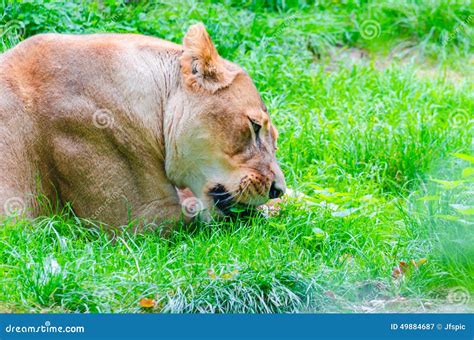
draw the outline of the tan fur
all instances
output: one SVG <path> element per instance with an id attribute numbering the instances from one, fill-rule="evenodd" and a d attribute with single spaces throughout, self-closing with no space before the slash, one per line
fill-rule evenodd
<path id="1" fill-rule="evenodd" d="M 205 216 L 209 217 L 213 211 L 213 203 L 208 193 L 212 185 L 223 184 L 236 195 L 236 202 L 256 205 L 266 202 L 272 180 L 284 190 L 284 179 L 275 159 L 276 132 L 257 91 L 248 75 L 239 66 L 220 58 L 202 23 L 191 27 L 185 37 L 183 46 L 151 37 L 126 34 L 68 35 L 48 34 L 32 37 L 0 56 L 0 201 L 0 213 L 9 213 L 8 204 L 14 199 L 24 204 L 23 213 L 33 217 L 42 212 L 35 198 L 42 193 L 54 204 L 61 206 L 69 201 L 78 216 L 102 221 L 111 225 L 126 225 L 132 218 L 146 223 L 178 220 L 183 211 L 175 188 L 188 188 L 204 203 Z M 249 117 L 262 123 L 258 144 L 254 141 Z"/>
<path id="2" fill-rule="evenodd" d="M 207 91 L 214 93 L 220 89 L 229 86 L 238 72 L 238 69 L 232 70 L 229 65 L 225 66 L 224 62 L 219 56 L 203 24 L 196 24 L 190 28 L 183 41 L 184 52 L 180 59 L 181 61 L 182 72 L 185 80 L 185 84 L 191 89 L 195 91 Z"/>

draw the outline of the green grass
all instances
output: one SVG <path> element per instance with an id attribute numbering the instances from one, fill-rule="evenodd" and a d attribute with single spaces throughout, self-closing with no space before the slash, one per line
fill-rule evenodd
<path id="1" fill-rule="evenodd" d="M 204 21 L 222 55 L 242 65 L 252 75 L 280 131 L 279 156 L 289 186 L 306 196 L 287 199 L 278 216 L 199 225 L 193 233 L 179 231 L 168 241 L 153 235 L 124 235 L 112 241 L 105 233 L 87 228 L 68 211 L 30 221 L 4 220 L 0 233 L 0 311 L 99 312 L 146 312 L 137 305 L 142 296 L 157 300 L 154 312 L 245 312 L 412 311 L 469 310 L 474 288 L 473 164 L 463 155 L 472 155 L 474 98 L 472 36 L 474 20 L 464 23 L 474 11 L 467 5 L 428 1 L 378 1 L 344 5 L 339 2 L 258 1 L 215 3 L 116 4 L 106 1 L 102 4 L 2 3 L 0 24 L 14 29 L 3 29 L 0 42 L 4 50 L 30 35 L 42 32 L 85 32 L 116 31 L 148 34 L 179 42 L 190 23 Z M 377 37 L 364 38 L 359 29 L 367 18 L 381 25 Z M 400 263 L 427 258 L 427 262 L 417 267 L 410 264 L 406 273 L 394 279 L 392 269 Z M 363 51 L 366 57 L 353 59 L 333 56 L 350 51 Z"/>

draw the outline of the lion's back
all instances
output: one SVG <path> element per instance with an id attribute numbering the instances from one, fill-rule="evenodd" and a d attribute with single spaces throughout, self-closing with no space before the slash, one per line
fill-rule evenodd
<path id="1" fill-rule="evenodd" d="M 0 78 L 19 83 L 26 89 L 31 86 L 35 92 L 43 85 L 59 81 L 58 87 L 72 85 L 81 78 L 93 79 L 99 75 L 105 77 L 115 71 L 114 67 L 134 67 L 134 65 L 127 65 L 127 61 L 132 63 L 141 52 L 180 54 L 182 49 L 181 45 L 153 37 L 135 34 L 117 34 L 111 33 L 79 35 L 48 33 L 33 36 L 20 43 L 0 56 Z M 133 56 L 127 60 L 127 56 Z"/>

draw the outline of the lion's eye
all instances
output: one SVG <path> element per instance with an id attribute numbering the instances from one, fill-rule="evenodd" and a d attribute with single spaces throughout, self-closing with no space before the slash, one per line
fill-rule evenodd
<path id="1" fill-rule="evenodd" d="M 258 136 L 258 134 L 261 128 L 261 125 L 260 125 L 254 121 L 251 120 L 252 127 L 254 131 L 256 136 Z"/>

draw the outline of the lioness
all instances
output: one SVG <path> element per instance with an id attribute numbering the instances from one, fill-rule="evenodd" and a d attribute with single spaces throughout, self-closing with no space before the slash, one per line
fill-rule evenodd
<path id="1" fill-rule="evenodd" d="M 251 79 L 239 66 L 220 57 L 203 24 L 190 26 L 181 45 L 146 36 L 127 34 L 64 35 L 60 34 L 42 34 L 27 39 L 0 56 L 0 214 L 23 213 L 33 217 L 41 211 L 36 196 L 45 195 L 52 204 L 61 206 L 68 201 L 77 216 L 98 220 L 110 225 L 124 225 L 136 218 L 146 224 L 180 219 L 182 211 L 177 189 L 189 188 L 198 200 L 191 204 L 198 205 L 204 217 L 227 213 L 235 203 L 255 206 L 282 195 L 285 190 L 284 177 L 275 157 L 277 134 L 264 104 Z"/>

